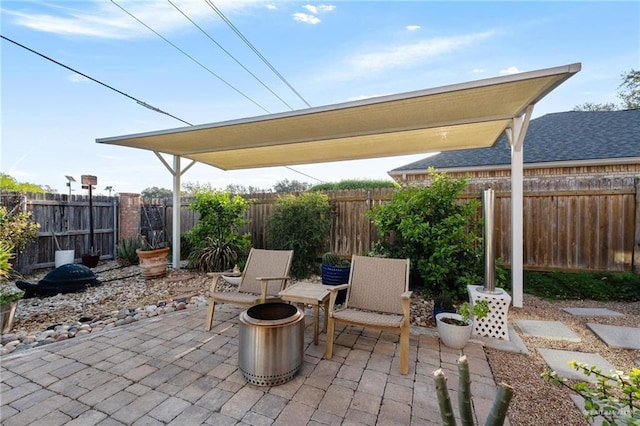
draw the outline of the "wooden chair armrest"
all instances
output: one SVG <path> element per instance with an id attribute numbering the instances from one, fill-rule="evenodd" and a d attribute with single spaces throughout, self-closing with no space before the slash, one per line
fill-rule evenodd
<path id="1" fill-rule="evenodd" d="M 212 293 L 216 291 L 219 282 L 223 273 L 219 272 L 210 272 L 206 274 L 207 276 L 212 278 L 212 281 L 210 287 L 210 292 Z"/>
<path id="2" fill-rule="evenodd" d="M 325 314 L 331 317 L 334 311 L 335 301 L 337 300 L 338 292 L 341 290 L 348 289 L 350 286 L 349 282 L 345 284 L 342 284 L 334 286 L 325 286 L 330 292 L 330 298 L 328 310 Z"/>
<path id="3" fill-rule="evenodd" d="M 403 322 L 407 327 L 410 321 L 410 299 L 412 292 L 410 291 L 406 291 L 408 292 L 403 292 L 401 296 L 403 315 Z"/>
<path id="4" fill-rule="evenodd" d="M 268 285 L 269 281 L 283 280 L 280 290 L 281 291 L 286 287 L 289 277 L 257 277 L 256 279 L 261 282 L 261 303 L 265 303 L 267 298 L 267 293 Z"/>

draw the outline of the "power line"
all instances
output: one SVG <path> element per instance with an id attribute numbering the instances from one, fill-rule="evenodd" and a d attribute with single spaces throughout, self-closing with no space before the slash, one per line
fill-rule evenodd
<path id="1" fill-rule="evenodd" d="M 5 36 L 0 34 L 1 38 L 14 44 L 24 49 L 60 66 L 84 77 L 109 89 L 134 101 L 139 105 L 154 111 L 168 116 L 186 124 L 192 126 L 193 124 L 181 119 L 178 117 L 151 105 L 113 87 L 75 69 L 49 57 L 15 41 Z"/>
<path id="2" fill-rule="evenodd" d="M 293 86 L 287 81 L 285 77 L 280 74 L 277 70 L 240 31 L 231 22 L 215 5 L 211 0 L 205 0 L 206 2 L 220 17 L 243 41 L 272 71 L 275 75 L 289 87 L 310 109 L 312 107 Z"/>
<path id="3" fill-rule="evenodd" d="M 115 0 L 111 0 L 111 2 L 131 17 L 151 31 L 167 43 L 180 52 L 185 56 L 204 69 L 214 76 L 223 83 L 236 92 L 260 108 L 267 113 L 271 113 L 270 112 L 250 97 L 225 80 L 210 69 L 198 61 L 193 57 L 163 36 L 135 16 L 117 3 Z"/>
<path id="4" fill-rule="evenodd" d="M 293 110 L 293 107 L 290 105 L 247 68 L 227 50 L 221 45 L 202 28 L 195 22 L 183 11 L 176 5 L 170 0 L 167 0 L 169 4 L 170 4 L 184 16 L 188 20 L 225 53 L 256 80 L 271 93 L 276 97 L 290 109 Z"/>

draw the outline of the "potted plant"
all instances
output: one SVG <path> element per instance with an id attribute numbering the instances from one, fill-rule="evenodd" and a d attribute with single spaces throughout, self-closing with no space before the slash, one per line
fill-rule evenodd
<path id="1" fill-rule="evenodd" d="M 164 231 L 151 231 L 151 239 L 143 235 L 140 235 L 141 247 L 136 250 L 142 275 L 144 279 L 162 277 L 166 275 L 169 250 L 168 243 L 163 239 Z"/>
<path id="2" fill-rule="evenodd" d="M 344 284 L 349 282 L 350 268 L 350 262 L 342 258 L 335 253 L 331 252 L 326 252 L 322 257 L 321 274 L 322 284 L 327 285 L 335 285 Z M 339 291 L 336 301 L 337 304 L 342 304 L 346 299 L 346 295 L 347 289 Z"/>
<path id="3" fill-rule="evenodd" d="M 23 291 L 5 281 L 8 276 L 11 269 L 11 260 L 13 257 L 13 248 L 7 241 L 0 241 L 0 332 L 3 334 L 8 333 L 11 329 L 17 307 L 18 301 L 24 295 Z"/>
<path id="4" fill-rule="evenodd" d="M 480 300 L 475 302 L 472 307 L 468 301 L 459 306 L 458 313 L 439 313 L 436 317 L 437 330 L 441 340 L 446 346 L 455 349 L 462 349 L 466 344 L 470 338 L 472 332 L 473 318 L 482 318 L 486 317 L 489 311 L 489 306 L 487 300 Z"/>

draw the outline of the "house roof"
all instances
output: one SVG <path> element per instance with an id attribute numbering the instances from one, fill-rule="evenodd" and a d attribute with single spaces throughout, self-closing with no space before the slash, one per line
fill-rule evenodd
<path id="1" fill-rule="evenodd" d="M 591 112 L 575 111 L 548 114 L 530 121 L 524 144 L 524 164 L 567 162 L 583 162 L 593 160 L 640 161 L 640 109 L 617 111 L 595 111 Z M 510 144 L 504 134 L 493 147 L 442 152 L 437 154 L 392 170 L 388 174 L 395 175 L 410 171 L 423 171 L 430 167 L 439 169 L 458 168 L 472 168 L 498 166 L 509 166 L 511 162 Z"/>

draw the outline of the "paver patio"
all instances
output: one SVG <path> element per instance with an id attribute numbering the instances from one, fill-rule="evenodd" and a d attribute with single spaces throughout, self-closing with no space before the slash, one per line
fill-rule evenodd
<path id="1" fill-rule="evenodd" d="M 144 320 L 104 332 L 100 332 L 3 357 L 1 361 L 1 392 L 0 423 L 5 426 L 18 425 L 111 425 L 124 424 L 143 425 L 168 424 L 173 425 L 206 424 L 217 425 L 250 424 L 254 425 L 361 424 L 435 425 L 441 423 L 432 372 L 441 367 L 447 376 L 452 398 L 456 397 L 458 352 L 441 346 L 431 329 L 413 328 L 410 345 L 410 370 L 408 376 L 399 375 L 398 336 L 354 327 L 338 327 L 333 360 L 323 359 L 325 334 L 320 335 L 320 345 L 313 345 L 313 323 L 311 309 L 306 312 L 305 352 L 303 366 L 294 379 L 280 386 L 262 387 L 247 384 L 237 367 L 238 343 L 238 315 L 243 308 L 223 305 L 216 312 L 213 331 L 204 331 L 206 309 L 189 309 Z M 469 359 L 476 416 L 483 423 L 494 399 L 496 385 L 481 344 L 471 342 L 463 350 Z"/>

